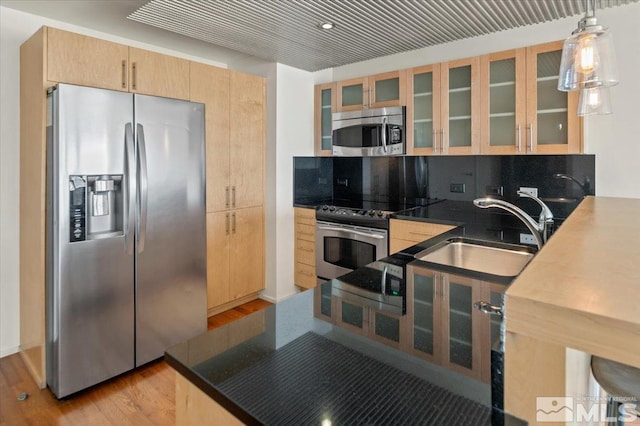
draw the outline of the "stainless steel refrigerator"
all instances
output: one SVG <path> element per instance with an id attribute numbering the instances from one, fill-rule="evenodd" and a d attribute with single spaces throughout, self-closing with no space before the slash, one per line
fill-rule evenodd
<path id="1" fill-rule="evenodd" d="M 57 397 L 61 398 L 161 357 L 166 348 L 206 331 L 206 249 L 204 105 L 185 101 L 70 85 L 60 84 L 49 93 L 47 133 L 47 265 L 46 299 L 47 383 Z"/>

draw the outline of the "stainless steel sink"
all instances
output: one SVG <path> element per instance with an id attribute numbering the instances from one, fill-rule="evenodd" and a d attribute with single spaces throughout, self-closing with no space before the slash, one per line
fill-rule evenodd
<path id="1" fill-rule="evenodd" d="M 516 277 L 534 256 L 534 251 L 528 247 L 463 238 L 451 238 L 417 253 L 414 257 L 419 260 L 460 269 L 508 277 Z"/>

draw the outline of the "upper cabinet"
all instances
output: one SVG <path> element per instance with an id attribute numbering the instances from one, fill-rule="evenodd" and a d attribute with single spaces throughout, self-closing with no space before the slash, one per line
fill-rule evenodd
<path id="1" fill-rule="evenodd" d="M 129 92 L 131 92 L 177 99 L 189 99 L 190 63 L 188 60 L 131 47 L 129 48 L 130 76 Z"/>
<path id="2" fill-rule="evenodd" d="M 580 121 L 576 114 L 577 98 L 575 93 L 557 91 L 558 72 L 560 65 L 562 41 L 481 56 L 482 123 L 481 152 L 487 154 L 556 154 L 577 153 L 581 151 Z"/>
<path id="3" fill-rule="evenodd" d="M 554 42 L 527 48 L 527 72 L 527 124 L 527 152 L 542 154 L 555 154 L 578 153 L 582 151 L 580 121 L 577 115 L 578 92 L 563 92 L 557 90 L 558 75 L 560 66 L 563 42 Z"/>
<path id="4" fill-rule="evenodd" d="M 48 27 L 47 32 L 47 81 L 59 83 L 65 83 L 123 91 L 128 91 L 129 87 L 128 80 L 128 70 L 129 48 L 128 46 Z"/>
<path id="5" fill-rule="evenodd" d="M 430 155 L 473 154 L 479 153 L 480 115 L 480 85 L 479 58 L 471 58 L 414 68 L 408 71 L 407 98 L 408 98 L 407 113 L 408 154 Z"/>
<path id="6" fill-rule="evenodd" d="M 315 143 L 314 151 L 316 156 L 328 156 L 332 155 L 332 113 L 336 111 L 336 83 L 327 83 L 315 86 L 314 99 L 314 139 Z"/>
<path id="7" fill-rule="evenodd" d="M 47 28 L 47 80 L 53 83 L 64 83 L 181 99 L 189 99 L 189 72 L 190 62 L 187 60 L 131 47 L 53 28 Z"/>
<path id="8" fill-rule="evenodd" d="M 423 66 L 316 86 L 316 155 L 329 155 L 331 151 L 331 112 L 337 112 L 389 106 L 406 106 L 407 155 L 524 154 L 565 154 L 582 152 L 581 119 L 576 115 L 578 92 L 563 92 L 556 90 L 563 43 L 559 41 L 480 56 Z"/>
<path id="9" fill-rule="evenodd" d="M 406 79 L 406 71 L 400 70 L 371 76 L 341 81 L 337 83 L 337 104 L 336 111 L 341 112 L 358 110 L 370 108 L 377 108 L 393 106 L 401 106 L 405 105 Z"/>

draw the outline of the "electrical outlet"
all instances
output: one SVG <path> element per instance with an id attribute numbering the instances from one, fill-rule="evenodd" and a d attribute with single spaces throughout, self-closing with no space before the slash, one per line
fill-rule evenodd
<path id="1" fill-rule="evenodd" d="M 492 195 L 503 196 L 504 194 L 504 190 L 503 186 L 499 185 L 487 185 L 486 188 L 486 195 Z"/>
<path id="2" fill-rule="evenodd" d="M 520 187 L 519 190 L 520 192 L 524 192 L 535 197 L 538 197 L 538 188 L 532 187 Z"/>
<path id="3" fill-rule="evenodd" d="M 520 233 L 520 243 L 523 244 L 537 245 L 535 238 L 532 234 L 526 233 Z"/>
<path id="4" fill-rule="evenodd" d="M 451 183 L 450 186 L 450 192 L 453 193 L 464 193 L 465 191 L 465 184 L 459 183 Z"/>

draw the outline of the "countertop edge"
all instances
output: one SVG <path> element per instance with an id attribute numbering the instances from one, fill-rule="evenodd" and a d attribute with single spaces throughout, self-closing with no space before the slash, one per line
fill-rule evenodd
<path id="1" fill-rule="evenodd" d="M 186 378 L 191 383 L 211 398 L 222 407 L 246 425 L 262 425 L 262 423 L 256 419 L 226 396 L 219 392 L 210 384 L 167 352 L 165 352 L 164 359 L 176 372 Z"/>
<path id="2" fill-rule="evenodd" d="M 640 305 L 628 299 L 630 294 L 637 294 L 640 283 L 634 280 L 640 273 L 640 265 L 636 256 L 638 249 L 633 245 L 634 235 L 640 234 L 640 200 L 590 196 L 582 203 L 507 290 L 505 303 L 507 331 L 531 336 L 540 340 L 552 342 L 640 367 Z M 621 263 L 626 265 L 627 269 L 618 267 Z"/>

